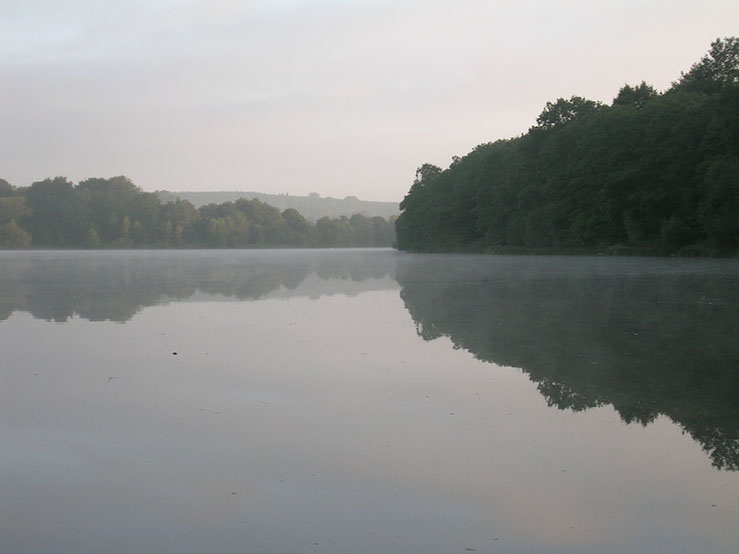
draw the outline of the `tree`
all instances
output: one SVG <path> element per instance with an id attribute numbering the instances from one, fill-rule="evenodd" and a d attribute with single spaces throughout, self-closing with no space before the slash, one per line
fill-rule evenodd
<path id="1" fill-rule="evenodd" d="M 405 209 L 408 205 L 408 202 L 412 202 L 414 193 L 420 193 L 421 189 L 429 186 L 432 181 L 442 173 L 442 169 L 435 165 L 429 163 L 425 163 L 416 170 L 414 181 L 408 194 L 400 204 L 401 211 Z"/>
<path id="2" fill-rule="evenodd" d="M 401 214 L 395 222 L 396 231 L 398 242 L 398 247 L 402 249 L 423 249 L 428 242 L 429 212 L 440 199 L 436 198 L 434 184 L 443 173 L 440 167 L 426 162 L 416 170 L 414 181 L 409 192 L 400 203 Z"/>
<path id="3" fill-rule="evenodd" d="M 256 199 L 248 200 L 241 198 L 233 202 L 233 207 L 240 212 L 244 216 L 251 227 L 249 243 L 257 245 L 272 245 L 277 244 L 280 232 L 280 228 L 284 225 L 284 221 L 278 209 Z"/>
<path id="4" fill-rule="evenodd" d="M 161 203 L 157 196 L 151 193 L 145 193 L 124 175 L 110 178 L 91 178 L 80 182 L 75 189 L 80 208 L 87 223 L 85 233 L 90 224 L 95 227 L 102 243 L 126 247 L 130 247 L 135 242 L 145 241 L 150 234 L 155 234 L 158 213 Z M 137 236 L 133 236 L 132 230 L 136 220 L 140 223 Z"/>
<path id="5" fill-rule="evenodd" d="M 647 102 L 658 95 L 654 88 L 642 81 L 640 85 L 633 87 L 629 85 L 624 85 L 620 90 L 613 102 L 614 106 L 618 105 L 629 106 L 639 109 L 643 109 Z"/>
<path id="6" fill-rule="evenodd" d="M 601 103 L 590 100 L 577 96 L 573 96 L 568 100 L 561 98 L 557 99 L 554 103 L 547 102 L 543 111 L 537 118 L 537 127 L 546 129 L 555 127 L 569 122 L 593 112 L 602 107 Z"/>
<path id="7" fill-rule="evenodd" d="M 305 246 L 309 244 L 311 239 L 311 227 L 307 220 L 294 208 L 288 208 L 281 213 L 284 222 L 283 243 L 289 246 Z"/>
<path id="8" fill-rule="evenodd" d="M 389 221 L 379 216 L 375 216 L 371 218 L 372 230 L 372 240 L 371 244 L 374 246 L 387 246 L 391 245 L 395 242 L 394 223 L 395 218 L 393 216 Z"/>
<path id="9" fill-rule="evenodd" d="M 9 182 L 4 179 L 0 178 L 0 197 L 6 197 L 14 195 L 14 188 Z"/>
<path id="10" fill-rule="evenodd" d="M 729 37 L 724 39 L 717 38 L 712 44 L 708 53 L 686 73 L 682 73 L 680 79 L 673 85 L 672 90 L 683 90 L 693 92 L 714 93 L 725 87 L 736 85 L 739 81 L 739 37 Z"/>
<path id="11" fill-rule="evenodd" d="M 193 226 L 199 217 L 198 212 L 190 202 L 185 200 L 175 199 L 174 201 L 161 205 L 157 214 L 157 231 L 158 239 L 163 245 L 176 246 L 180 247 L 195 239 Z"/>
<path id="12" fill-rule="evenodd" d="M 25 192 L 26 201 L 31 211 L 28 223 L 32 235 L 36 244 L 46 246 L 63 246 L 80 244 L 84 236 L 87 226 L 80 216 L 81 215 L 73 184 L 64 177 L 57 177 L 33 183 Z"/>
<path id="13" fill-rule="evenodd" d="M 98 234 L 94 227 L 90 227 L 87 232 L 85 236 L 84 243 L 84 247 L 92 249 L 100 247 L 100 239 Z"/>
<path id="14" fill-rule="evenodd" d="M 31 243 L 31 235 L 16 224 L 15 220 L 12 220 L 0 227 L 0 245 L 7 248 L 27 248 Z"/>
<path id="15" fill-rule="evenodd" d="M 318 246 L 323 247 L 344 247 L 353 245 L 352 241 L 351 224 L 349 218 L 342 216 L 343 217 L 332 219 L 327 217 L 323 217 L 316 222 L 316 234 Z"/>
<path id="16" fill-rule="evenodd" d="M 621 247 L 647 254 L 700 253 L 710 255 L 734 255 L 737 251 L 739 234 L 737 160 L 739 156 L 739 88 L 733 75 L 735 38 L 713 44 L 711 52 L 693 74 L 710 69 L 711 82 L 720 82 L 722 87 L 708 94 L 684 89 L 660 95 L 647 83 L 622 87 L 610 107 L 575 96 L 548 103 L 529 133 L 511 140 L 481 145 L 443 171 L 431 165 L 422 166 L 400 207 L 402 212 L 396 223 L 397 248 L 418 251 L 489 250 L 518 247 L 623 251 Z"/>
<path id="17" fill-rule="evenodd" d="M 248 200 L 244 198 L 219 204 L 208 204 L 196 209 L 190 202 L 176 199 L 164 205 L 156 194 L 144 192 L 127 178 L 121 176 L 109 178 L 89 178 L 75 185 L 62 176 L 37 182 L 27 188 L 15 189 L 0 178 L 0 230 L 3 234 L 2 246 L 27 246 L 32 236 L 34 246 L 49 247 L 95 248 L 170 247 L 205 246 L 239 248 L 270 246 L 287 246 L 306 247 L 315 246 L 317 234 L 322 234 L 324 246 L 351 247 L 377 245 L 392 246 L 392 233 L 386 228 L 391 224 L 379 217 L 372 221 L 363 215 L 331 219 L 327 217 L 320 223 L 321 233 L 297 210 L 290 208 L 281 213 L 278 208 L 256 199 Z"/>
<path id="18" fill-rule="evenodd" d="M 424 186 L 428 184 L 435 178 L 442 173 L 442 169 L 434 164 L 425 163 L 417 169 L 415 175 L 414 185 Z"/>
<path id="19" fill-rule="evenodd" d="M 0 197 L 0 224 L 6 223 L 12 220 L 21 221 L 30 215 L 31 211 L 26 204 L 25 197 L 21 196 L 11 196 L 9 197 Z"/>
<path id="20" fill-rule="evenodd" d="M 719 252 L 729 254 L 736 251 L 739 246 L 739 163 L 735 160 L 717 160 L 711 164 L 706 173 L 704 183 L 707 189 L 707 193 L 700 211 L 700 216 L 708 239 Z"/>

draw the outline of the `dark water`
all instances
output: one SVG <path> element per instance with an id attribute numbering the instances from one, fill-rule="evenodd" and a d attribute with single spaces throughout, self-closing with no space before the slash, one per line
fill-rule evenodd
<path id="1" fill-rule="evenodd" d="M 424 256 L 382 250 L 329 251 L 107 252 L 0 252 L 0 551 L 5 552 L 507 552 L 738 552 L 739 541 L 739 265 L 736 261 L 549 257 Z"/>

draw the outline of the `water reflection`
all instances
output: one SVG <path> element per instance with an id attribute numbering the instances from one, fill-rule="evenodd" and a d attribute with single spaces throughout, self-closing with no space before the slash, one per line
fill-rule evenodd
<path id="1" fill-rule="evenodd" d="M 199 299 L 204 295 L 217 295 L 239 300 L 258 299 L 277 292 L 283 296 L 317 296 L 341 293 L 353 295 L 366 290 L 395 288 L 394 273 L 395 256 L 392 251 L 379 249 L 337 251 L 325 250 L 211 251 L 58 252 L 36 252 L 30 253 L 0 252 L 0 322 L 6 319 L 15 311 L 25 311 L 40 319 L 63 322 L 76 315 L 90 321 L 128 321 L 143 308 L 175 300 Z"/>
<path id="2" fill-rule="evenodd" d="M 739 505 L 734 474 L 713 470 L 699 443 L 719 467 L 737 468 L 736 262 L 407 255 L 386 251 L 228 252 L 62 252 L 0 253 L 0 381 L 0 550 L 4 552 L 466 552 L 736 552 Z M 651 422 L 656 414 L 666 414 L 700 441 L 695 443 L 664 416 L 648 426 L 622 425 L 610 404 L 628 421 Z M 480 362 L 476 358 L 524 368 L 503 368 Z"/>
<path id="3" fill-rule="evenodd" d="M 355 295 L 363 291 L 402 288 L 401 296 L 423 340 L 444 336 L 481 360 L 524 369 L 551 406 L 578 411 L 611 403 L 625 422 L 649 423 L 665 414 L 698 441 L 718 469 L 737 470 L 739 466 L 739 264 L 729 260 L 690 260 L 404 255 L 387 250 L 313 251 L 220 251 L 66 252 L 0 253 L 0 322 L 16 311 L 25 311 L 40 319 L 63 322 L 75 316 L 91 321 L 126 322 L 145 307 L 177 301 L 210 299 L 250 300 L 275 296 L 317 297 L 339 293 Z"/>
<path id="4" fill-rule="evenodd" d="M 739 470 L 739 265 L 732 261 L 519 257 L 419 256 L 400 259 L 397 274 L 405 305 L 415 321 L 420 336 L 427 340 L 448 336 L 456 347 L 468 350 L 481 360 L 525 369 L 550 406 L 577 411 L 611 403 L 625 422 L 638 421 L 645 425 L 664 413 L 699 442 L 717 468 Z"/>

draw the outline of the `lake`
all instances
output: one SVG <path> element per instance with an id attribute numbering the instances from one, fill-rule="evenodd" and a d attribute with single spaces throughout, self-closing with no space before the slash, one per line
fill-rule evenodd
<path id="1" fill-rule="evenodd" d="M 725 260 L 407 254 L 382 250 L 0 252 L 0 551 L 18 553 L 183 552 L 462 553 L 466 552 L 547 553 L 738 552 L 739 540 L 739 261 Z"/>

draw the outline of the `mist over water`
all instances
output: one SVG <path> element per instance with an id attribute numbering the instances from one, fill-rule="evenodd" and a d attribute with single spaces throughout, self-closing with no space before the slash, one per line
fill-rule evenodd
<path id="1" fill-rule="evenodd" d="M 191 251 L 161 250 L 120 252 L 104 251 L 93 253 L 82 251 L 1 252 L 0 279 L 2 286 L 0 300 L 0 321 L 15 311 L 27 311 L 37 318 L 63 322 L 74 316 L 93 321 L 127 321 L 145 307 L 176 301 L 196 301 L 211 297 L 236 300 L 255 300 L 272 295 L 317 297 L 334 294 L 354 294 L 375 288 L 398 288 L 394 278 L 396 255 L 386 249 L 339 250 L 211 250 Z"/>
<path id="2" fill-rule="evenodd" d="M 735 523 L 739 515 L 739 413 L 739 264 L 730 260 L 408 255 L 386 250 L 326 251 L 0 252 L 0 550 L 12 552 L 236 552 L 611 552 L 734 552 L 739 542 Z"/>

